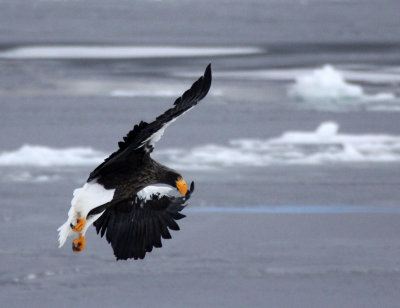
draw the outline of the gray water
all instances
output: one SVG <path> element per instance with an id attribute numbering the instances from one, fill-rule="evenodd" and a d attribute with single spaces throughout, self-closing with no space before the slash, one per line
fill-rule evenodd
<path id="1" fill-rule="evenodd" d="M 356 159 L 347 152 L 347 136 L 366 137 L 371 136 L 400 137 L 399 113 L 400 29 L 398 1 L 218 1 L 57 1 L 11 1 L 0 1 L 0 231 L 3 241 L 0 251 L 0 306 L 74 306 L 218 307 L 397 307 L 400 283 L 399 204 L 399 144 L 375 139 L 363 147 L 377 151 Z M 167 129 L 153 154 L 162 162 L 177 167 L 188 181 L 195 180 L 196 188 L 180 231 L 141 261 L 116 262 L 108 243 L 89 230 L 85 252 L 74 255 L 68 245 L 58 250 L 56 228 L 66 220 L 73 189 L 82 185 L 95 164 L 76 164 L 74 158 L 68 163 L 41 167 L 39 162 L 54 156 L 53 152 L 28 164 L 30 153 L 19 156 L 21 146 L 28 145 L 51 149 L 89 148 L 106 155 L 115 150 L 117 142 L 140 120 L 150 121 L 170 106 L 176 97 L 190 86 L 211 61 L 214 77 L 211 92 L 200 104 Z M 98 59 L 3 58 L 2 53 L 32 46 L 50 47 L 55 46 L 161 46 L 253 48 L 255 53 L 216 56 Z M 362 88 L 366 95 L 392 93 L 390 100 L 346 99 L 338 101 L 299 101 L 287 94 L 295 81 L 290 72 L 298 70 L 309 74 L 328 63 L 344 74 L 348 83 Z M 329 121 L 340 127 L 332 147 L 341 155 L 330 157 L 324 140 L 316 144 L 290 144 L 278 153 L 279 158 L 263 164 L 239 163 L 233 155 L 255 154 L 255 161 L 278 151 L 268 142 L 288 132 L 315 132 L 318 126 Z M 201 150 L 211 157 L 221 154 L 226 164 L 216 160 L 179 164 L 179 160 L 168 154 L 170 149 L 181 151 L 182 157 Z M 238 140 L 259 140 L 266 148 L 264 152 L 239 150 L 230 144 Z M 260 206 L 298 209 L 284 213 L 246 211 Z M 293 151 L 310 159 L 311 163 L 295 162 L 287 156 Z M 308 213 L 309 206 L 327 207 L 327 211 Z M 18 162 L 6 163 L 3 157 L 7 151 Z M 129 97 L 111 94 L 122 90 Z M 323 155 L 319 161 L 312 154 Z M 215 207 L 227 210 L 214 212 Z"/>

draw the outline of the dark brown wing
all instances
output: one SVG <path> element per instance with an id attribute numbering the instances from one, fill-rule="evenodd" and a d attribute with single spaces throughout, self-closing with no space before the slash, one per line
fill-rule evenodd
<path id="1" fill-rule="evenodd" d="M 113 170 L 119 168 L 109 168 L 109 165 L 113 164 L 117 164 L 121 162 L 125 163 L 132 156 L 133 152 L 140 152 L 144 151 L 148 153 L 152 151 L 154 145 L 161 137 L 166 127 L 174 121 L 178 117 L 193 107 L 202 99 L 206 96 L 210 88 L 212 79 L 211 70 L 211 64 L 209 64 L 206 69 L 204 75 L 197 80 L 186 92 L 174 102 L 174 106 L 159 116 L 152 123 L 141 122 L 137 125 L 124 137 L 122 141 L 118 143 L 119 149 L 113 153 L 100 165 L 90 174 L 88 182 L 102 174 L 103 170 Z M 136 153 L 134 157 L 141 156 Z"/>
<path id="2" fill-rule="evenodd" d="M 185 203 L 190 197 L 194 189 L 194 184 L 192 181 L 189 192 L 183 197 L 161 196 L 157 194 L 153 194 L 148 201 L 137 197 L 123 201 L 107 209 L 94 224 L 97 232 L 102 238 L 105 234 L 106 239 L 111 245 L 118 261 L 120 259 L 125 260 L 130 258 L 139 259 L 144 259 L 146 252 L 152 252 L 153 247 L 162 247 L 161 238 L 170 240 L 171 236 L 169 230 L 180 230 L 176 221 L 186 216 L 180 213 L 185 206 Z"/>

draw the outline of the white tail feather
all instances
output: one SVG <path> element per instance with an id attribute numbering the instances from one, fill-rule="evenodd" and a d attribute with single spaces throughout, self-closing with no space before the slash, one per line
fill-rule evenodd
<path id="1" fill-rule="evenodd" d="M 65 223 L 58 228 L 57 231 L 59 231 L 58 240 L 59 244 L 59 248 L 63 246 L 69 236 L 73 235 L 74 231 L 72 231 L 72 229 L 70 225 L 71 223 L 70 219 L 68 219 Z"/>

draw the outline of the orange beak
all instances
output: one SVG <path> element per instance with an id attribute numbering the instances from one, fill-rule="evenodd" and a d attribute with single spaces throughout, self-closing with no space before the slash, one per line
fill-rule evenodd
<path id="1" fill-rule="evenodd" d="M 176 186 L 179 191 L 183 196 L 186 195 L 187 191 L 188 191 L 186 182 L 182 179 L 184 178 L 179 178 L 178 182 L 177 180 L 176 182 Z"/>

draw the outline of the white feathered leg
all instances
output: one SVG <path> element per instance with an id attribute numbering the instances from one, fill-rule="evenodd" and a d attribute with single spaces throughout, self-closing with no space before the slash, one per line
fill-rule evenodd
<path id="1" fill-rule="evenodd" d="M 106 189 L 101 185 L 95 182 L 90 182 L 85 184 L 82 188 L 75 189 L 73 193 L 73 198 L 71 202 L 71 207 L 68 213 L 68 219 L 63 225 L 58 228 L 59 236 L 58 235 L 59 247 L 62 247 L 65 243 L 68 237 L 73 236 L 78 237 L 74 241 L 74 243 L 82 237 L 84 241 L 84 236 L 88 228 L 93 222 L 99 218 L 101 214 L 98 214 L 91 217 L 86 222 L 86 216 L 91 210 L 112 200 L 114 195 L 115 189 Z M 72 229 L 75 228 L 75 231 Z"/>

